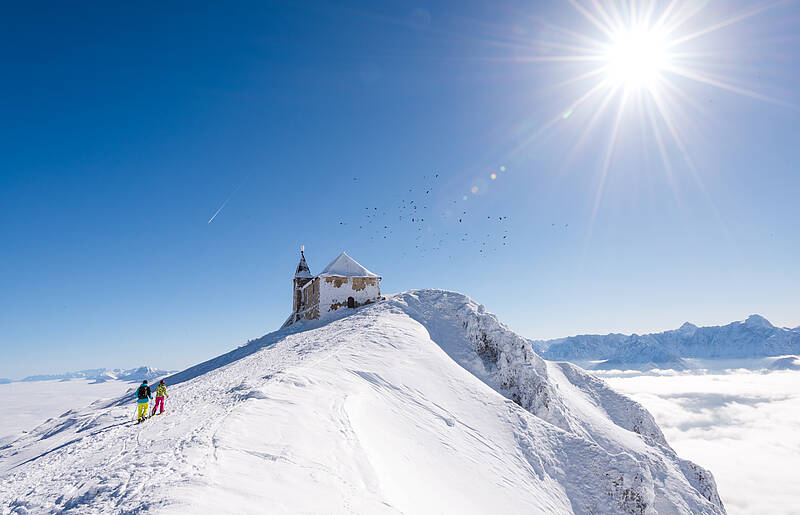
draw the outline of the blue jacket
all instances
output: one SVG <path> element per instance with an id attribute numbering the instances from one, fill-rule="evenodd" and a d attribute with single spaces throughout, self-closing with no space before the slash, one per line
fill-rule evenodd
<path id="1" fill-rule="evenodd" d="M 143 383 L 142 383 L 138 389 L 137 387 L 137 402 L 140 403 L 148 403 L 150 398 L 151 400 L 152 398 L 151 391 L 149 386 L 147 384 Z M 145 387 L 145 392 L 146 396 L 142 398 L 138 398 L 138 394 L 141 387 Z"/>

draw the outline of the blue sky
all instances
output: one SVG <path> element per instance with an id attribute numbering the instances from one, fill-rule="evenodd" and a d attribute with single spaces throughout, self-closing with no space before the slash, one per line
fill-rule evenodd
<path id="1" fill-rule="evenodd" d="M 484 304 L 517 332 L 536 339 L 589 332 L 642 332 L 672 328 L 687 320 L 700 324 L 726 323 L 758 312 L 779 325 L 800 326 L 799 136 L 800 4 L 788 1 L 689 41 L 680 48 L 697 54 L 691 72 L 715 77 L 717 85 L 670 74 L 673 101 L 665 109 L 682 144 L 677 144 L 664 120 L 619 107 L 623 93 L 612 95 L 604 111 L 600 96 L 566 113 L 573 100 L 592 88 L 593 79 L 562 83 L 589 70 L 585 62 L 559 61 L 566 35 L 555 27 L 601 39 L 604 35 L 567 2 L 435 2 L 431 3 L 251 2 L 199 6 L 193 3 L 126 6 L 92 3 L 2 6 L 0 34 L 4 71 L 0 87 L 0 199 L 5 211 L 0 223 L 0 378 L 103 366 L 185 367 L 278 328 L 291 308 L 290 278 L 302 243 L 313 272 L 318 272 L 343 249 L 383 278 L 384 292 L 430 287 L 462 291 Z M 675 33 L 688 35 L 753 9 L 750 2 L 719 1 L 694 14 Z M 653 118 L 663 145 L 647 127 Z M 421 214 L 409 222 L 412 199 Z"/>

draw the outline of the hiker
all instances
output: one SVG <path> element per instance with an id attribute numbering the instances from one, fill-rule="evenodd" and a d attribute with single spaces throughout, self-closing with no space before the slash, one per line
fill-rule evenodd
<path id="1" fill-rule="evenodd" d="M 149 388 L 147 380 L 143 380 L 137 391 L 137 401 L 138 405 L 137 420 L 138 424 L 146 419 L 149 405 L 149 399 L 152 399 L 151 389 Z"/>
<path id="2" fill-rule="evenodd" d="M 164 405 L 165 397 L 169 397 L 166 391 L 165 381 L 162 379 L 156 389 L 156 394 L 154 406 L 151 415 L 156 415 L 156 410 L 160 408 L 159 414 L 162 414 L 164 411 Z"/>

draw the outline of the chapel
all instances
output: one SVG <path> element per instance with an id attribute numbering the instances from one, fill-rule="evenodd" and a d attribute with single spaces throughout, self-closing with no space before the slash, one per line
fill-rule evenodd
<path id="1" fill-rule="evenodd" d="M 284 327 L 301 320 L 311 320 L 323 318 L 328 314 L 344 309 L 353 309 L 381 299 L 380 286 L 381 277 L 373 273 L 343 252 L 324 268 L 320 274 L 313 276 L 304 256 L 304 248 L 301 246 L 301 254 L 293 280 L 293 300 L 292 313 L 284 324 Z"/>

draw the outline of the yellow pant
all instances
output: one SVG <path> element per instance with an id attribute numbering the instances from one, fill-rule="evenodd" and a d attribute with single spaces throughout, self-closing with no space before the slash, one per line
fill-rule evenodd
<path id="1" fill-rule="evenodd" d="M 148 411 L 149 403 L 145 402 L 146 403 L 138 403 L 138 411 L 137 420 L 141 420 L 146 417 Z"/>

